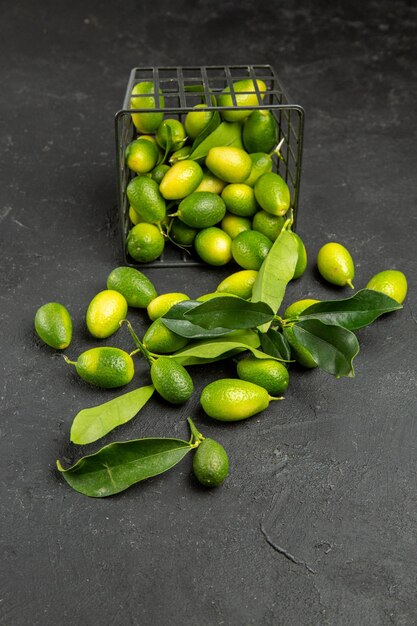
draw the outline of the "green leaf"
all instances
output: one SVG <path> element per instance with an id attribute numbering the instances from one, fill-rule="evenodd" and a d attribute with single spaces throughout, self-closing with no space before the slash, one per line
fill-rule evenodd
<path id="1" fill-rule="evenodd" d="M 187 157 L 194 160 L 206 157 L 210 149 L 214 147 L 225 146 L 233 146 L 243 148 L 241 136 L 241 125 L 237 122 L 228 122 L 224 121 L 199 144 L 195 150 Z"/>
<path id="2" fill-rule="evenodd" d="M 265 353 L 273 357 L 287 361 L 291 361 L 291 349 L 287 340 L 283 334 L 274 329 L 270 328 L 266 333 L 261 333 L 260 337 L 262 349 Z"/>
<path id="3" fill-rule="evenodd" d="M 230 334 L 227 338 L 215 339 L 197 342 L 171 355 L 171 357 L 184 366 L 204 364 L 227 358 L 246 350 L 254 351 L 260 346 L 260 341 L 256 332 L 250 330 L 248 331 L 236 331 Z"/>
<path id="4" fill-rule="evenodd" d="M 338 300 L 322 301 L 314 304 L 305 309 L 299 317 L 300 320 L 311 319 L 318 319 L 325 323 L 338 325 L 350 330 L 355 330 L 361 328 L 370 324 L 381 315 L 404 308 L 397 301 L 382 293 L 368 289 L 359 290 L 354 296 L 344 299 Z"/>
<path id="5" fill-rule="evenodd" d="M 91 497 L 106 497 L 120 492 L 138 482 L 165 472 L 177 464 L 192 448 L 189 442 L 172 438 L 146 438 L 114 443 L 102 448 L 96 453 L 82 458 L 70 468 L 64 469 L 58 459 L 57 467 L 66 481 L 74 490 Z"/>
<path id="6" fill-rule="evenodd" d="M 201 302 L 188 300 L 189 301 L 182 301 L 173 306 L 161 319 L 162 323 L 168 328 L 180 336 L 192 339 L 206 338 L 220 336 L 231 333 L 230 328 L 218 328 L 209 330 L 193 323 L 184 317 L 185 313 L 201 305 Z"/>
<path id="7" fill-rule="evenodd" d="M 218 111 L 214 111 L 211 119 L 207 126 L 199 133 L 192 144 L 191 155 L 193 152 L 221 123 L 221 117 Z"/>
<path id="8" fill-rule="evenodd" d="M 135 416 L 151 397 L 154 391 L 154 385 L 148 385 L 119 396 L 103 404 L 82 410 L 75 416 L 71 427 L 70 438 L 73 443 L 81 445 L 85 445 L 93 442 L 102 437 L 118 426 L 124 424 L 130 420 Z"/>
<path id="9" fill-rule="evenodd" d="M 322 369 L 338 378 L 342 376 L 354 377 L 354 372 L 352 361 L 359 351 L 359 344 L 355 335 L 349 330 L 337 325 L 330 325 L 315 319 L 311 319 L 294 323 L 291 328 L 297 341 L 308 350 L 314 360 Z"/>
<path id="10" fill-rule="evenodd" d="M 263 302 L 268 304 L 275 314 L 278 310 L 285 295 L 286 286 L 294 275 L 298 257 L 298 248 L 297 243 L 292 233 L 286 229 L 284 224 L 284 228 L 272 246 L 259 271 L 252 289 L 252 302 Z M 266 332 L 270 325 L 270 321 L 259 325 L 260 332 Z"/>
<path id="11" fill-rule="evenodd" d="M 238 329 L 253 328 L 265 323 L 273 319 L 274 314 L 269 305 L 263 302 L 249 302 L 241 298 L 224 296 L 225 297 L 214 298 L 201 304 L 192 310 L 184 313 L 184 317 L 194 323 L 207 329 L 221 328 Z"/>

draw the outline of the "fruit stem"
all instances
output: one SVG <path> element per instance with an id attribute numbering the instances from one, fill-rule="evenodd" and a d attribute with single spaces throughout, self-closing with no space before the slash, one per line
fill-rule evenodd
<path id="1" fill-rule="evenodd" d="M 66 355 L 62 355 L 66 363 L 76 366 L 76 362 L 69 359 Z"/>
<path id="2" fill-rule="evenodd" d="M 195 440 L 194 443 L 198 445 L 204 440 L 204 436 L 198 431 L 195 425 L 190 417 L 188 417 L 187 420 L 191 431 L 191 435 L 190 444 L 193 442 L 193 438 Z"/>
<path id="3" fill-rule="evenodd" d="M 283 400 L 285 399 L 284 396 L 279 397 L 275 397 L 269 396 L 269 400 L 272 401 Z"/>
<path id="4" fill-rule="evenodd" d="M 284 159 L 280 152 L 281 148 L 285 141 L 285 137 L 283 137 L 279 143 L 277 145 L 269 154 L 269 156 L 273 156 L 275 153 L 283 162 L 284 160 Z"/>
<path id="5" fill-rule="evenodd" d="M 130 323 L 127 319 L 119 321 L 119 327 L 125 322 L 128 327 L 128 329 L 134 341 L 137 346 L 138 350 L 135 350 L 134 353 L 140 352 L 145 358 L 150 366 L 154 360 L 154 359 L 150 354 L 143 344 L 139 339 L 133 329 Z"/>
<path id="6" fill-rule="evenodd" d="M 353 289 L 354 289 L 354 286 L 351 279 L 347 279 L 346 283 Z"/>

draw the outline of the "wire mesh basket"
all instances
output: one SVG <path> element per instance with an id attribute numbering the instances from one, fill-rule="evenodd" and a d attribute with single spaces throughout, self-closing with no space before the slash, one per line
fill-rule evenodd
<path id="1" fill-rule="evenodd" d="M 280 152 L 281 158 L 273 156 L 273 170 L 282 176 L 288 185 L 291 193 L 291 205 L 294 216 L 294 230 L 296 225 L 299 201 L 304 121 L 304 110 L 300 105 L 291 104 L 287 95 L 282 87 L 275 71 L 270 65 L 230 65 L 226 66 L 154 67 L 137 67 L 132 69 L 127 86 L 123 107 L 116 115 L 115 120 L 118 197 L 122 257 L 125 264 L 138 267 L 142 265 L 128 255 L 126 247 L 127 235 L 132 226 L 129 216 L 129 204 L 126 193 L 127 184 L 135 174 L 128 169 L 125 160 L 125 151 L 128 144 L 137 138 L 138 133 L 132 121 L 132 113 L 150 113 L 150 108 L 140 108 L 140 95 L 135 96 L 137 109 L 130 108 L 132 90 L 136 84 L 145 81 L 153 81 L 154 93 L 150 94 L 155 100 L 155 108 L 151 111 L 162 113 L 167 117 L 179 120 L 183 123 L 187 113 L 193 110 L 196 104 L 205 104 L 208 110 L 216 111 L 233 110 L 269 110 L 273 115 L 277 124 L 278 140 L 283 142 Z M 173 267 L 199 265 L 203 264 L 193 254 L 171 245 L 166 247 L 161 257 L 145 266 Z M 257 98 L 257 104 L 252 106 L 238 107 L 233 82 L 252 78 Z M 233 106 L 219 106 L 213 103 L 212 96 L 221 93 L 228 86 Z M 257 86 L 257 80 L 262 80 L 266 86 L 266 92 L 261 94 Z M 163 92 L 164 102 L 162 107 L 159 89 Z"/>

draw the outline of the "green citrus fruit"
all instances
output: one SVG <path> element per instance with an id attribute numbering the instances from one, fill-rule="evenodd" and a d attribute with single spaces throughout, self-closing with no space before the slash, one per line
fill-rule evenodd
<path id="1" fill-rule="evenodd" d="M 132 179 L 128 184 L 126 191 L 130 204 L 136 212 L 141 222 L 158 223 L 162 221 L 166 215 L 166 203 L 159 190 L 158 184 L 151 177 L 140 175 Z"/>
<path id="2" fill-rule="evenodd" d="M 181 404 L 187 401 L 191 396 L 194 389 L 193 382 L 189 374 L 183 366 L 170 357 L 162 356 L 155 360 L 151 366 L 150 371 L 152 382 L 159 395 L 172 404 Z"/>
<path id="3" fill-rule="evenodd" d="M 297 317 L 306 309 L 310 306 L 320 301 L 319 300 L 313 299 L 303 299 L 296 301 L 287 307 L 283 315 L 283 318 L 286 319 Z"/>
<path id="4" fill-rule="evenodd" d="M 125 297 L 117 291 L 108 289 L 100 292 L 92 299 L 87 309 L 86 318 L 87 327 L 91 335 L 98 338 L 107 338 L 118 330 L 120 321 L 126 317 L 128 306 Z"/>
<path id="5" fill-rule="evenodd" d="M 218 106 L 223 107 L 245 107 L 256 106 L 260 104 L 259 99 L 263 100 L 266 90 L 266 85 L 262 80 L 256 79 L 256 87 L 254 81 L 250 79 L 246 79 L 233 82 L 233 90 L 235 94 L 236 105 L 230 93 L 230 87 L 225 88 L 218 97 Z M 230 122 L 236 122 L 244 120 L 251 114 L 251 110 L 240 110 L 236 108 L 233 110 L 220 111 L 223 119 Z"/>
<path id="6" fill-rule="evenodd" d="M 200 399 L 201 404 L 205 412 L 211 417 L 218 420 L 230 422 L 237 421 L 248 418 L 267 408 L 271 399 L 267 391 L 262 387 L 250 382 L 237 379 L 221 379 L 207 385 L 202 391 Z"/>
<path id="7" fill-rule="evenodd" d="M 193 463 L 193 472 L 199 482 L 206 487 L 217 487 L 223 483 L 228 474 L 229 468 L 229 463 L 227 454 L 223 446 L 214 440 L 209 438 L 205 438 L 198 447 L 194 456 Z"/>
<path id="8" fill-rule="evenodd" d="M 75 363 L 68 361 L 75 365 L 77 373 L 82 379 L 91 384 L 104 388 L 114 388 L 126 385 L 131 381 L 134 375 L 134 366 L 133 361 L 129 354 L 120 349 L 111 347 L 98 347 L 85 351 L 80 355 Z"/>
<path id="9" fill-rule="evenodd" d="M 272 215 L 264 210 L 260 210 L 254 215 L 252 224 L 252 228 L 268 237 L 273 243 L 276 239 L 280 233 L 285 222 L 285 217 Z"/>
<path id="10" fill-rule="evenodd" d="M 131 257 L 136 261 L 145 263 L 156 260 L 163 252 L 165 244 L 165 240 L 163 235 L 160 231 L 158 227 L 153 224 L 140 222 L 129 231 L 127 239 L 127 250 Z"/>
<path id="11" fill-rule="evenodd" d="M 273 163 L 271 156 L 267 154 L 260 152 L 262 153 L 253 153 L 249 154 L 252 164 L 250 173 L 248 177 L 244 182 L 248 186 L 253 187 L 260 176 L 264 174 L 272 171 Z"/>
<path id="12" fill-rule="evenodd" d="M 233 214 L 244 217 L 249 217 L 254 215 L 258 208 L 253 189 L 248 185 L 241 183 L 233 183 L 227 185 L 223 190 L 221 196 L 225 203 L 228 211 Z"/>
<path id="13" fill-rule="evenodd" d="M 285 330 L 285 336 L 290 344 L 292 358 L 296 360 L 300 364 L 305 367 L 311 369 L 317 367 L 317 364 L 308 350 L 296 339 L 292 328 L 290 327 Z M 283 317 L 287 319 L 300 316 L 307 308 L 319 301 L 314 299 L 304 299 L 293 302 L 285 311 Z"/>
<path id="14" fill-rule="evenodd" d="M 238 265 L 245 269 L 259 270 L 273 243 L 265 235 L 253 230 L 241 232 L 232 242 L 232 254 L 234 259 Z"/>
<path id="15" fill-rule="evenodd" d="M 294 274 L 293 279 L 297 279 L 303 275 L 307 267 L 307 254 L 305 246 L 298 234 L 293 232 L 292 234 L 295 239 L 297 244 L 298 254 L 298 258 Z"/>
<path id="16" fill-rule="evenodd" d="M 319 251 L 317 258 L 317 263 L 318 269 L 323 278 L 334 285 L 343 286 L 348 285 L 353 289 L 352 281 L 355 274 L 354 264 L 351 256 L 347 249 L 339 243 L 331 242 L 324 245 Z"/>
<path id="17" fill-rule="evenodd" d="M 186 160 L 176 162 L 165 175 L 160 184 L 160 192 L 164 198 L 171 200 L 181 199 L 186 197 L 194 191 L 201 181 L 203 177 L 203 172 L 200 165 L 194 161 L 186 159 Z"/>
<path id="18" fill-rule="evenodd" d="M 141 221 L 139 216 L 133 208 L 131 205 L 129 208 L 129 213 L 128 211 L 129 218 L 133 226 L 137 224 Z"/>
<path id="19" fill-rule="evenodd" d="M 158 296 L 149 303 L 147 310 L 148 315 L 151 320 L 155 320 L 159 318 L 164 316 L 173 306 L 179 302 L 191 299 L 186 294 L 179 292 L 170 292 Z"/>
<path id="20" fill-rule="evenodd" d="M 130 103 L 130 109 L 149 109 L 151 110 L 156 108 L 155 89 L 153 82 L 149 81 L 145 81 L 136 84 L 133 88 Z M 157 130 L 163 119 L 164 114 L 161 112 L 143 112 L 139 113 L 132 113 L 132 121 L 139 132 L 144 133 L 152 133 Z M 164 108 L 164 98 L 159 88 L 159 108 Z"/>
<path id="21" fill-rule="evenodd" d="M 128 306 L 139 308 L 146 308 L 153 299 L 157 297 L 157 293 L 155 288 L 151 281 L 141 272 L 135 268 L 122 266 L 114 269 L 109 275 L 107 279 L 107 289 L 116 291 L 123 295 L 127 302 Z"/>
<path id="22" fill-rule="evenodd" d="M 193 140 L 205 129 L 210 122 L 213 116 L 213 111 L 207 110 L 207 104 L 198 104 L 194 106 L 194 110 L 187 113 L 184 124 L 186 133 L 189 138 Z"/>
<path id="23" fill-rule="evenodd" d="M 226 213 L 224 217 L 221 222 L 221 229 L 223 230 L 233 239 L 241 232 L 251 230 L 251 221 L 249 218 L 243 217 L 229 213 Z"/>
<path id="24" fill-rule="evenodd" d="M 162 164 L 156 165 L 156 166 L 151 172 L 151 177 L 159 186 L 167 172 L 170 170 L 170 166 L 166 164 Z"/>
<path id="25" fill-rule="evenodd" d="M 195 250 L 202 260 L 211 265 L 218 266 L 224 265 L 231 261 L 232 257 L 231 249 L 232 241 L 228 234 L 219 228 L 213 226 L 208 228 L 203 229 L 197 234 L 194 242 Z"/>
<path id="26" fill-rule="evenodd" d="M 385 270 L 372 277 L 366 286 L 367 289 L 369 289 L 381 292 L 397 301 L 398 303 L 402 304 L 406 297 L 408 288 L 406 276 L 401 271 L 395 270 Z"/>
<path id="27" fill-rule="evenodd" d="M 186 145 L 181 148 L 177 150 L 172 153 L 169 159 L 169 163 L 172 165 L 179 161 L 184 160 L 190 155 L 191 151 L 191 146 L 187 145 Z"/>
<path id="28" fill-rule="evenodd" d="M 181 122 L 176 119 L 164 119 L 158 127 L 156 134 L 156 141 L 164 151 L 168 146 L 170 152 L 176 151 L 182 147 L 186 139 L 186 132 Z"/>
<path id="29" fill-rule="evenodd" d="M 181 221 L 193 228 L 205 228 L 213 226 L 222 220 L 226 212 L 226 207 L 224 202 L 220 196 L 211 192 L 196 192 L 192 193 L 182 200 L 178 208 L 177 215 Z"/>
<path id="30" fill-rule="evenodd" d="M 262 152 L 266 153 L 270 153 L 277 144 L 277 125 L 273 114 L 268 110 L 255 110 L 245 119 L 243 127 L 243 143 L 246 150 L 250 153 Z"/>
<path id="31" fill-rule="evenodd" d="M 252 355 L 250 355 L 238 361 L 237 366 L 237 374 L 240 379 L 248 381 L 263 387 L 268 393 L 275 396 L 284 393 L 288 387 L 289 381 L 289 376 L 287 368 L 281 363 L 273 359 L 258 359 Z"/>
<path id="32" fill-rule="evenodd" d="M 230 183 L 241 183 L 245 181 L 250 174 L 252 167 L 252 161 L 250 157 L 244 150 L 237 147 L 229 146 L 223 146 L 221 147 L 214 147 L 209 150 L 206 159 L 206 166 L 214 175 L 223 180 Z"/>
<path id="33" fill-rule="evenodd" d="M 291 200 L 290 196 L 290 192 L 287 184 L 281 176 L 273 172 L 269 172 L 260 176 L 256 181 L 254 186 L 255 196 L 262 209 L 273 215 L 280 216 L 284 215 L 289 209 Z"/>
<path id="34" fill-rule="evenodd" d="M 153 353 L 160 354 L 170 354 L 185 347 L 189 343 L 189 339 L 180 336 L 175 333 L 166 327 L 160 318 L 159 318 L 151 323 L 143 337 L 143 343 L 146 349 Z"/>
<path id="35" fill-rule="evenodd" d="M 212 192 L 220 195 L 225 186 L 226 182 L 220 179 L 210 172 L 206 171 L 203 175 L 202 179 L 195 191 L 205 191 Z"/>
<path id="36" fill-rule="evenodd" d="M 68 311 L 61 303 L 52 302 L 42 305 L 36 312 L 34 322 L 36 332 L 43 342 L 52 348 L 61 350 L 66 348 L 70 345 L 72 337 L 72 321 Z"/>
<path id="37" fill-rule="evenodd" d="M 224 292 L 220 292 L 222 293 L 215 291 L 217 292 L 212 292 L 204 294 L 198 297 L 196 300 L 200 302 L 205 302 L 211 300 L 215 298 L 224 297 L 238 297 L 233 294 Z"/>
<path id="38" fill-rule="evenodd" d="M 157 163 L 159 158 L 159 151 L 156 145 L 149 141 L 140 138 L 128 144 L 125 153 L 126 165 L 134 172 L 141 174 L 147 173 L 153 169 Z"/>
<path id="39" fill-rule="evenodd" d="M 193 243 L 197 233 L 198 229 L 190 227 L 180 220 L 179 218 L 175 217 L 172 221 L 170 229 L 169 234 L 173 241 L 183 246 L 191 246 Z"/>
<path id="40" fill-rule="evenodd" d="M 253 285 L 257 277 L 258 271 L 249 269 L 238 271 L 230 275 L 220 282 L 216 289 L 220 293 L 233 294 L 242 298 L 247 299 L 251 298 Z"/>

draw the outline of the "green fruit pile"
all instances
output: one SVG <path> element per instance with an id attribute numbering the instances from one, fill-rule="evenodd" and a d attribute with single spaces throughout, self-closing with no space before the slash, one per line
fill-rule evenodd
<path id="1" fill-rule="evenodd" d="M 131 108 L 147 108 L 150 112 L 132 113 L 132 121 L 139 135 L 125 149 L 125 161 L 132 175 L 125 191 L 129 204 L 129 216 L 131 227 L 126 240 L 126 251 L 133 260 L 140 263 L 152 262 L 160 257 L 168 240 L 179 247 L 193 248 L 201 260 L 210 265 L 219 266 L 227 264 L 233 260 L 244 269 L 259 269 L 269 249 L 278 236 L 292 202 L 288 185 L 279 174 L 273 171 L 274 161 L 279 155 L 277 122 L 269 109 L 242 109 L 238 108 L 258 105 L 258 92 L 263 99 L 266 91 L 266 84 L 261 80 L 240 80 L 233 84 L 237 105 L 234 111 L 210 109 L 203 102 L 177 118 L 165 118 L 161 112 L 151 112 L 155 105 L 153 82 L 146 81 L 136 85 L 132 94 Z M 212 104 L 221 107 L 233 106 L 231 91 L 227 88 L 213 97 Z M 160 107 L 164 105 L 164 94 L 160 92 Z"/>

